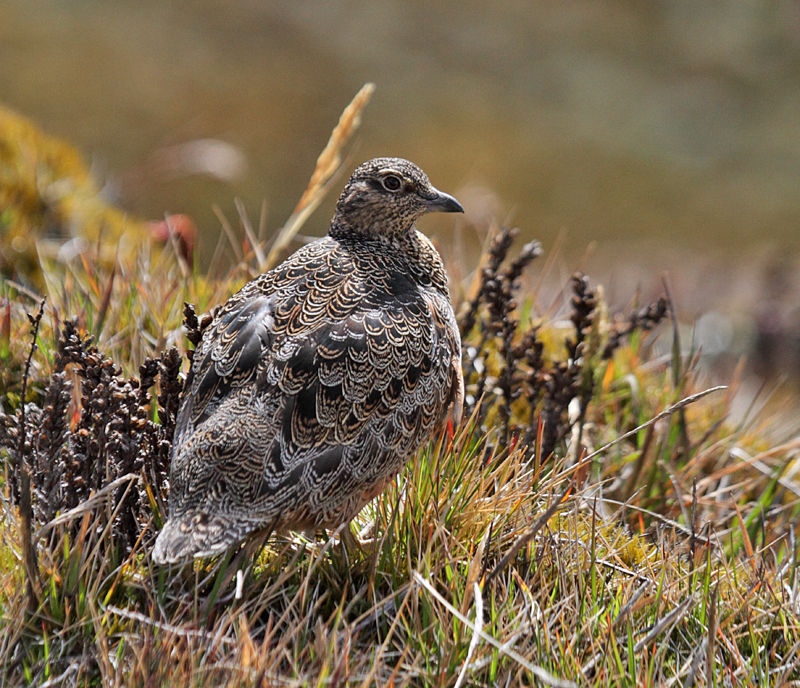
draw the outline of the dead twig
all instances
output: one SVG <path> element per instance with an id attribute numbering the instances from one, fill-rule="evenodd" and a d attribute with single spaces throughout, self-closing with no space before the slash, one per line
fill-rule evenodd
<path id="1" fill-rule="evenodd" d="M 32 535 L 32 526 L 33 518 L 30 471 L 25 459 L 29 448 L 26 442 L 26 430 L 25 403 L 27 387 L 32 359 L 37 347 L 36 341 L 40 324 L 43 316 L 46 297 L 40 301 L 38 312 L 36 316 L 27 315 L 32 326 L 31 335 L 31 344 L 24 370 L 22 384 L 19 430 L 18 464 L 20 491 L 21 540 L 23 564 L 26 572 L 26 592 L 28 600 L 28 610 L 31 615 L 35 615 L 39 604 L 37 591 L 39 587 L 38 564 L 37 552 Z"/>

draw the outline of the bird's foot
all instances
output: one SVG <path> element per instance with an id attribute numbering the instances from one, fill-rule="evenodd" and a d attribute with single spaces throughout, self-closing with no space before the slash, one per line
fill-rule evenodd
<path id="1" fill-rule="evenodd" d="M 357 560 L 371 560 L 375 555 L 380 543 L 372 535 L 375 523 L 371 522 L 357 534 L 353 532 L 353 522 L 351 521 L 338 527 L 331 535 L 338 540 L 339 545 L 336 549 L 344 560 L 345 565 L 350 566 Z"/>
<path id="2" fill-rule="evenodd" d="M 375 523 L 371 523 L 357 534 L 353 532 L 351 521 L 344 528 L 340 536 L 340 540 L 343 546 L 348 550 L 354 552 L 358 552 L 367 557 L 371 557 L 374 553 L 377 543 L 372 535 Z"/>

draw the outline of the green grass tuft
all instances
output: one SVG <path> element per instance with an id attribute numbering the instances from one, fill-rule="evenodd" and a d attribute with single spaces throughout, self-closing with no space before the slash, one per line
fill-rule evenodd
<path id="1" fill-rule="evenodd" d="M 535 290 L 526 290 L 524 275 L 540 251 L 533 243 L 512 258 L 513 232 L 498 231 L 464 297 L 460 317 L 464 337 L 468 411 L 462 425 L 434 439 L 352 525 L 373 541 L 362 549 L 343 544 L 342 530 L 323 536 L 291 535 L 246 543 L 220 558 L 168 569 L 153 566 L 148 556 L 166 511 L 166 464 L 187 346 L 180 327 L 185 314 L 191 341 L 203 326 L 203 317 L 254 274 L 259 253 L 246 240 L 236 249 L 244 258 L 225 276 L 202 275 L 166 252 L 143 247 L 133 264 L 95 267 L 83 262 L 40 265 L 48 297 L 26 386 L 22 376 L 31 343 L 27 313 L 39 302 L 13 281 L 0 282 L 0 458 L 3 462 L 0 533 L 0 679 L 2 685 L 137 686 L 265 686 L 746 685 L 787 685 L 800 679 L 800 587 L 795 526 L 800 510 L 800 486 L 796 481 L 798 440 L 773 447 L 756 423 L 734 426 L 725 420 L 734 390 L 710 394 L 678 409 L 673 405 L 705 387 L 693 353 L 685 354 L 676 338 L 670 355 L 658 355 L 657 340 L 669 340 L 667 299 L 615 316 L 585 277 L 574 275 L 556 312 L 541 311 Z M 21 565 L 26 544 L 20 508 L 23 471 L 31 475 L 33 572 Z"/>

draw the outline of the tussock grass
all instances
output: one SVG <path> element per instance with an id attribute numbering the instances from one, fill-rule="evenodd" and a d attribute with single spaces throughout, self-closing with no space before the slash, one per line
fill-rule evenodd
<path id="1" fill-rule="evenodd" d="M 38 308 L 38 296 L 9 281 L 0 283 L 0 450 L 4 471 L 0 508 L 0 684 L 12 686 L 242 686 L 791 685 L 800 680 L 800 587 L 795 527 L 800 509 L 796 439 L 773 447 L 757 422 L 734 425 L 726 419 L 733 388 L 678 403 L 706 389 L 693 351 L 685 352 L 668 323 L 669 299 L 611 315 L 600 290 L 581 274 L 571 278 L 558 312 L 544 313 L 524 277 L 541 250 L 533 243 L 512 256 L 513 231 L 497 230 L 472 284 L 454 288 L 466 294 L 460 311 L 467 385 L 467 419 L 435 439 L 352 524 L 370 543 L 358 549 L 346 544 L 343 529 L 324 535 L 290 535 L 249 542 L 219 558 L 171 568 L 153 566 L 148 555 L 165 515 L 165 470 L 186 342 L 180 328 L 185 315 L 190 341 L 195 341 L 210 311 L 256 272 L 265 252 L 243 216 L 241 230 L 227 228 L 240 260 L 225 276 L 203 275 L 166 251 L 152 252 L 146 244 L 133 264 L 96 267 L 79 260 L 60 266 L 41 260 L 47 296 L 28 375 L 24 369 L 33 343 L 27 314 Z M 31 480 L 31 536 L 23 528 L 24 476 Z M 33 566 L 22 566 L 26 546 L 34 549 Z"/>
<path id="2" fill-rule="evenodd" d="M 611 333 L 625 328 L 609 319 L 584 325 L 586 346 L 578 367 L 591 362 L 592 391 L 583 408 L 580 385 L 556 416 L 562 424 L 551 459 L 541 454 L 548 380 L 573 365 L 559 356 L 575 344 L 575 328 L 556 346 L 563 331 L 546 320 L 536 321 L 544 382 L 532 416 L 523 393 L 507 404 L 500 383 L 509 348 L 502 354 L 503 329 L 486 334 L 490 309 L 481 304 L 467 340 L 471 417 L 460 427 L 436 439 L 358 519 L 354 528 L 368 530 L 375 542 L 363 551 L 345 548 L 336 532 L 321 540 L 298 536 L 248 544 L 221 559 L 173 569 L 152 567 L 147 554 L 164 514 L 164 489 L 144 470 L 116 475 L 110 453 L 94 455 L 109 472 L 70 509 L 52 511 L 59 490 L 45 504 L 34 490 L 37 608 L 30 610 L 19 513 L 12 490 L 17 434 L 5 446 L 6 474 L 0 554 L 0 653 L 6 685 L 529 685 L 653 685 L 709 682 L 743 685 L 780 685 L 800 677 L 796 521 L 800 504 L 794 474 L 798 441 L 770 448 L 754 432 L 725 424 L 727 394 L 718 392 L 665 417 L 588 460 L 581 458 L 650 420 L 682 397 L 700 389 L 695 370 L 681 357 L 649 361 L 650 336 L 638 332 L 603 358 Z M 60 289 L 48 300 L 30 375 L 28 416 L 44 424 L 29 428 L 29 440 L 42 447 L 49 391 L 60 368 L 56 328 L 77 312 L 76 337 L 92 330 L 119 380 L 138 379 L 143 362 L 175 343 L 183 348 L 179 330 L 183 302 L 193 300 L 203 312 L 245 280 L 250 269 L 240 265 L 221 281 L 182 273 L 176 262 L 151 263 L 143 254 L 134 274 L 122 278 L 72 265 Z M 35 305 L 7 284 L 14 335 L 3 365 L 20 372 L 27 354 L 25 309 Z M 76 383 L 67 397 L 68 427 L 52 443 L 69 456 L 85 415 L 86 399 Z M 167 400 L 158 385 L 138 398 L 140 422 L 168 427 Z M 12 431 L 21 390 L 13 383 L 4 393 L 6 434 Z M 120 531 L 119 516 L 135 492 L 138 500 L 129 539 Z M 519 387 L 535 382 L 524 359 L 516 360 Z M 512 343 L 528 338 L 528 324 L 516 319 Z M 59 374 L 78 383 L 74 361 Z M 537 421 L 530 444 L 525 418 Z M 125 389 L 138 396 L 142 381 Z M 483 404 L 474 396 L 483 384 Z"/>

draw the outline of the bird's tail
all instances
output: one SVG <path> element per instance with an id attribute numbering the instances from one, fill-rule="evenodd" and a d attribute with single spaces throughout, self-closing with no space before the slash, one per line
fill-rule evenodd
<path id="1" fill-rule="evenodd" d="M 261 528 L 264 524 L 234 517 L 211 516 L 201 511 L 191 510 L 169 519 L 157 537 L 152 556 L 153 561 L 157 564 L 177 563 L 192 558 L 203 558 L 222 554 L 231 546 L 239 542 L 249 534 Z"/>

